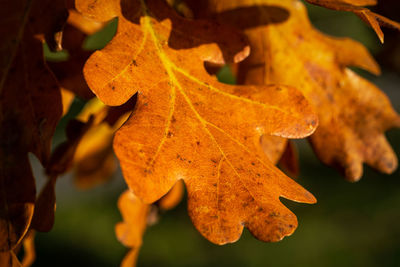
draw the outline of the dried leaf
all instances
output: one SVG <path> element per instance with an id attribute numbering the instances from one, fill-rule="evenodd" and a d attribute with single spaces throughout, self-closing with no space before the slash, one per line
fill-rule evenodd
<path id="1" fill-rule="evenodd" d="M 35 231 L 32 230 L 28 232 L 23 241 L 24 252 L 24 256 L 21 264 L 22 266 L 23 267 L 30 267 L 34 262 L 36 258 L 36 254 L 34 241 L 35 235 Z"/>
<path id="2" fill-rule="evenodd" d="M 382 43 L 384 42 L 384 35 L 380 27 L 383 26 L 394 28 L 400 31 L 400 23 L 396 22 L 385 17 L 370 11 L 370 10 L 361 6 L 370 5 L 375 5 L 377 1 L 359 0 L 360 1 L 354 0 L 305 0 L 312 4 L 324 7 L 335 10 L 342 11 L 347 11 L 352 12 L 359 17 L 373 28 Z"/>
<path id="3" fill-rule="evenodd" d="M 135 267 L 136 265 L 137 260 L 139 253 L 139 249 L 130 249 L 125 256 L 122 261 L 120 267 Z"/>
<path id="4" fill-rule="evenodd" d="M 264 0 L 265 6 L 259 6 L 259 16 L 253 15 L 254 23 L 271 18 L 269 23 L 262 26 L 245 28 L 245 32 L 250 41 L 252 52 L 249 58 L 240 65 L 239 80 L 251 81 L 263 77 L 265 84 L 272 83 L 292 85 L 300 89 L 307 98 L 315 107 L 319 115 L 319 126 L 316 132 L 311 136 L 310 140 L 317 155 L 324 163 L 341 168 L 349 180 L 356 181 L 362 176 L 364 162 L 382 172 L 387 173 L 393 172 L 397 166 L 397 159 L 395 154 L 385 138 L 384 133 L 387 129 L 400 126 L 400 118 L 393 109 L 387 97 L 376 87 L 347 68 L 347 66 L 357 66 L 378 75 L 379 67 L 364 47 L 359 43 L 347 38 L 333 38 L 322 34 L 314 29 L 309 22 L 305 8 L 301 2 L 296 0 L 290 1 Z M 253 0 L 240 0 L 236 1 L 210 1 L 210 8 L 218 6 L 219 10 L 208 10 L 210 16 L 242 28 L 243 23 L 236 19 L 239 15 L 235 16 L 236 12 L 242 12 L 244 7 L 254 4 Z M 277 8 L 284 10 L 292 15 L 285 20 L 277 18 Z"/>
<path id="5" fill-rule="evenodd" d="M 95 21 L 87 17 L 82 16 L 80 13 L 73 9 L 70 9 L 69 11 L 68 24 L 72 25 L 74 28 L 78 29 L 82 32 L 87 35 L 91 35 L 101 30 L 105 25 L 106 24 L 96 21 Z"/>
<path id="6" fill-rule="evenodd" d="M 150 206 L 141 202 L 131 191 L 127 190 L 120 197 L 118 201 L 118 207 L 121 213 L 123 218 L 123 222 L 118 223 L 115 228 L 117 238 L 121 243 L 130 248 L 130 250 L 122 262 L 121 267 L 131 267 L 136 266 L 136 262 L 139 250 L 142 244 L 142 237 L 146 228 L 147 224 L 147 220 L 148 214 L 150 210 Z"/>
<path id="7" fill-rule="evenodd" d="M 245 225 L 259 239 L 267 241 L 277 241 L 293 232 L 297 224 L 297 218 L 278 200 L 281 196 L 299 202 L 314 203 L 316 198 L 281 172 L 265 157 L 259 144 L 260 135 L 269 134 L 291 138 L 300 138 L 311 134 L 318 123 L 312 110 L 301 94 L 291 87 L 277 86 L 231 86 L 219 83 L 206 72 L 203 65 L 205 60 L 220 64 L 230 59 L 236 61 L 243 59 L 248 53 L 243 38 L 228 28 L 202 21 L 192 21 L 178 17 L 162 0 L 121 2 L 117 1 L 96 1 L 78 0 L 76 4 L 78 11 L 102 22 L 117 16 L 119 24 L 116 36 L 104 49 L 94 53 L 86 63 L 84 73 L 89 86 L 106 105 L 118 105 L 125 102 L 139 90 L 138 98 L 134 114 L 116 134 L 114 148 L 119 159 L 127 183 L 137 196 L 147 203 L 152 203 L 168 192 L 178 180 L 184 179 L 188 193 L 189 213 L 196 227 L 207 238 L 217 244 L 237 241 Z"/>
<path id="8" fill-rule="evenodd" d="M 4 252 L 0 252 L 0 266 L 9 267 L 23 267 L 13 251 L 12 250 L 10 251 Z"/>
<path id="9" fill-rule="evenodd" d="M 288 141 L 285 149 L 280 159 L 278 165 L 282 168 L 284 172 L 290 176 L 295 178 L 299 176 L 300 170 L 298 156 L 298 152 L 295 143 L 291 141 Z"/>
<path id="10" fill-rule="evenodd" d="M 50 68 L 57 78 L 61 86 L 65 89 L 84 99 L 89 99 L 95 96 L 88 87 L 83 76 L 83 68 L 84 64 L 89 57 L 91 53 L 90 51 L 84 51 L 82 48 L 83 43 L 87 35 L 71 25 L 67 24 L 65 27 L 63 35 L 63 47 L 69 52 L 69 56 L 67 61 L 55 62 L 47 62 Z"/>
<path id="11" fill-rule="evenodd" d="M 75 97 L 75 94 L 70 91 L 67 90 L 63 88 L 60 88 L 61 93 L 62 105 L 63 109 L 62 114 L 62 116 L 65 116 L 68 112 L 71 105 Z"/>
<path id="12" fill-rule="evenodd" d="M 184 185 L 182 181 L 178 181 L 166 195 L 161 198 L 158 202 L 158 206 L 163 210 L 168 210 L 172 209 L 178 205 L 181 201 L 183 197 L 184 191 Z"/>
<path id="13" fill-rule="evenodd" d="M 38 197 L 36 201 L 36 205 L 31 225 L 32 228 L 41 232 L 47 232 L 51 230 L 54 224 L 56 203 L 55 188 L 57 178 L 71 168 L 76 149 L 84 134 L 89 130 L 93 123 L 94 118 L 90 117 L 86 123 L 77 120 L 73 120 L 68 123 L 66 131 L 67 136 L 67 140 L 59 145 L 52 154 L 48 165 L 46 169 L 46 173 L 48 176 L 48 180 Z"/>
<path id="14" fill-rule="evenodd" d="M 74 168 L 74 184 L 80 189 L 86 190 L 103 183 L 107 182 L 112 177 L 115 172 L 117 168 L 117 163 L 112 148 L 112 135 L 110 136 L 106 133 L 108 139 L 102 140 L 101 147 L 92 147 L 93 150 L 84 150 L 85 156 L 76 161 Z M 96 129 L 95 127 L 91 132 L 86 135 L 78 148 L 78 153 L 82 155 L 82 149 L 88 149 L 83 147 L 85 145 L 84 141 L 91 137 L 91 135 Z M 95 133 L 96 137 L 100 137 L 100 134 Z M 100 132 L 104 133 L 102 132 L 108 131 L 100 129 Z M 107 127 L 104 124 L 101 128 Z"/>
<path id="15" fill-rule="evenodd" d="M 147 226 L 154 224 L 157 220 L 158 215 L 154 214 L 155 206 L 144 203 L 139 199 L 130 191 L 126 190 L 120 197 L 118 201 L 118 206 L 123 218 L 123 222 L 117 223 L 115 229 L 117 238 L 121 243 L 130 248 L 128 252 L 125 256 L 121 264 L 121 267 L 135 267 L 139 251 L 142 244 L 142 238 Z M 168 210 L 174 208 L 181 200 L 183 196 L 184 188 L 183 182 L 178 181 L 169 192 L 158 201 L 158 206 L 163 210 Z"/>
<path id="16" fill-rule="evenodd" d="M 112 177 L 117 167 L 116 160 L 112 148 L 112 142 L 115 131 L 126 121 L 128 116 L 134 105 L 127 103 L 123 106 L 116 108 L 111 108 L 105 106 L 96 98 L 89 102 L 81 113 L 78 118 L 85 121 L 89 115 L 95 115 L 96 119 L 95 125 L 83 135 L 77 148 L 74 158 L 74 181 L 76 186 L 81 189 L 88 189 L 107 181 Z"/>
<path id="17" fill-rule="evenodd" d="M 10 3 L 3 3 L 0 12 L 0 53 L 2 57 L 0 61 L 0 163 L 0 170 L 1 174 L 0 183 L 1 200 L 0 205 L 0 251 L 8 251 L 12 249 L 20 242 L 27 231 L 33 214 L 35 199 L 35 184 L 30 167 L 28 157 L 28 152 L 34 153 L 45 166 L 49 157 L 51 140 L 57 123 L 61 115 L 62 110 L 59 86 L 45 64 L 43 58 L 42 40 L 45 36 L 50 47 L 59 48 L 60 31 L 67 16 L 63 1 L 14 1 Z"/>

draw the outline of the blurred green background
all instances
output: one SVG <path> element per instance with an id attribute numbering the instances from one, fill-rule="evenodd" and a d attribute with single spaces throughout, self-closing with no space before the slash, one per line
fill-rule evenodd
<path id="1" fill-rule="evenodd" d="M 302 205 L 283 200 L 286 205 L 298 216 L 299 226 L 293 235 L 277 243 L 264 243 L 255 239 L 245 230 L 243 235 L 237 243 L 223 246 L 217 246 L 210 243 L 199 234 L 192 225 L 186 211 L 186 201 L 182 202 L 177 208 L 162 215 L 158 224 L 147 229 L 137 266 L 366 266 L 400 266 L 400 176 L 399 170 L 390 176 L 379 174 L 365 166 L 365 176 L 357 183 L 348 183 L 334 170 L 321 164 L 314 155 L 306 141 L 302 140 L 297 142 L 300 152 L 301 175 L 298 182 L 314 194 L 318 200 L 317 205 Z M 49 266 L 118 266 L 127 250 L 115 239 L 114 226 L 121 218 L 116 206 L 118 196 L 126 188 L 121 174 L 117 173 L 111 182 L 85 192 L 75 189 L 69 175 L 60 178 L 57 185 L 57 208 L 55 225 L 51 233 L 38 233 L 36 237 L 37 258 L 34 267 Z M 383 47 L 372 30 L 353 14 L 342 12 L 336 12 L 308 5 L 311 19 L 314 25 L 322 31 L 337 36 L 349 36 L 364 43 L 383 65 L 383 75 L 379 77 L 360 72 L 376 84 L 389 95 L 396 110 L 400 112 L 400 77 L 398 69 L 400 62 L 396 56 L 399 45 L 398 33 L 385 30 L 387 43 Z M 114 34 L 117 21 L 114 21 L 102 32 L 91 38 L 85 45 L 89 49 L 102 47 Z M 57 134 L 56 143 L 63 140 L 63 129 L 68 118 L 74 116 L 84 104 L 83 100 L 76 99 L 67 118 L 60 124 Z M 389 140 L 398 155 L 400 152 L 400 130 L 393 130 L 388 133 Z M 380 5 L 377 9 L 393 19 L 400 11 L 399 4 L 393 1 L 394 8 L 386 10 Z M 39 163 L 32 157 L 32 162 L 39 187 L 43 184 L 43 175 Z M 224 82 L 233 82 L 228 68 L 221 70 L 219 77 Z M 60 56 L 55 56 L 46 51 L 47 57 L 56 61 Z"/>

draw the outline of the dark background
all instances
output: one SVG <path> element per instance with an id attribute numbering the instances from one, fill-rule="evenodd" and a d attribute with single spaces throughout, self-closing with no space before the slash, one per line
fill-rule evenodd
<path id="1" fill-rule="evenodd" d="M 367 167 L 363 178 L 358 183 L 347 183 L 334 169 L 324 166 L 317 160 L 306 141 L 297 141 L 300 152 L 301 174 L 298 182 L 315 195 L 318 200 L 317 205 L 303 205 L 283 200 L 286 205 L 298 216 L 299 226 L 293 235 L 277 243 L 264 243 L 255 239 L 245 230 L 243 235 L 237 243 L 221 246 L 214 245 L 203 238 L 193 227 L 187 214 L 185 201 L 173 210 L 162 215 L 158 224 L 147 229 L 137 266 L 316 266 L 400 266 L 400 174 L 398 170 L 390 176 L 379 174 Z M 38 233 L 36 237 L 37 259 L 34 266 L 118 266 L 126 250 L 116 239 L 114 233 L 114 224 L 121 220 L 116 204 L 119 195 L 126 187 L 119 172 L 111 182 L 85 192 L 75 189 L 69 175 L 60 178 L 57 187 L 57 208 L 55 225 L 51 233 Z M 329 11 L 322 8 L 308 6 L 313 24 L 322 31 L 337 36 L 349 36 L 365 44 L 377 58 L 383 69 L 383 74 L 378 78 L 363 72 L 359 72 L 372 81 L 388 94 L 396 110 L 400 112 L 400 33 L 390 30 L 385 30 L 386 43 L 382 46 L 372 30 L 352 13 Z M 103 46 L 112 36 L 115 31 L 116 20 L 103 32 L 88 40 L 85 46 L 89 48 L 98 48 Z M 400 7 L 398 1 L 385 0 L 383 5 L 376 8 L 382 14 L 399 21 Z M 400 154 L 400 130 L 388 131 L 387 136 L 397 154 Z M 35 173 L 38 178 L 39 188 L 43 183 L 42 171 L 38 162 L 32 158 Z M 69 117 L 77 113 L 84 104 L 82 100 L 76 99 L 70 112 Z M 224 69 L 219 76 L 225 82 L 233 81 L 228 69 Z M 63 128 L 67 119 L 63 120 L 57 133 L 56 143 L 63 140 Z M 47 51 L 47 56 L 56 60 L 59 55 L 54 56 Z"/>

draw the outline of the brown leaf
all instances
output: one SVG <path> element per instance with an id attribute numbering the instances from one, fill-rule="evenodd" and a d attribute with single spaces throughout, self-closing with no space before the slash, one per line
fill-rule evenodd
<path id="1" fill-rule="evenodd" d="M 91 99 L 94 95 L 88 87 L 83 76 L 83 68 L 84 64 L 92 52 L 83 50 L 82 47 L 84 41 L 87 35 L 80 30 L 68 24 L 65 27 L 63 34 L 63 47 L 69 52 L 69 56 L 67 61 L 55 62 L 48 62 L 48 65 L 55 75 L 63 88 L 84 99 Z M 71 13 L 68 21 L 70 24 L 70 17 L 75 18 L 78 16 Z"/>
<path id="2" fill-rule="evenodd" d="M 384 42 L 384 35 L 380 27 L 383 26 L 394 28 L 400 31 L 400 23 L 394 21 L 373 12 L 366 8 L 362 7 L 368 5 L 375 5 L 377 1 L 361 0 L 305 0 L 312 4 L 324 7 L 335 10 L 342 11 L 347 11 L 352 12 L 359 17 L 373 28 L 382 43 Z"/>
<path id="3" fill-rule="evenodd" d="M 0 65 L 0 163 L 0 190 L 1 194 L 0 207 L 0 251 L 8 251 L 14 248 L 20 241 L 27 231 L 33 214 L 35 198 L 35 184 L 30 167 L 28 157 L 28 152 L 33 152 L 45 166 L 49 157 L 51 140 L 62 110 L 60 94 L 58 84 L 44 63 L 42 41 L 45 36 L 50 46 L 57 47 L 59 43 L 60 31 L 66 18 L 66 11 L 62 1 L 15 1 L 11 3 L 3 4 L 0 10 L 0 52 L 1 56 Z"/>
<path id="4" fill-rule="evenodd" d="M 139 90 L 139 94 L 134 114 L 116 134 L 114 148 L 119 159 L 127 183 L 137 196 L 147 203 L 152 203 L 167 193 L 178 180 L 184 179 L 188 193 L 189 213 L 197 229 L 212 242 L 220 244 L 237 241 L 245 225 L 259 240 L 276 241 L 292 233 L 297 225 L 297 218 L 278 200 L 281 196 L 299 202 L 314 203 L 316 198 L 281 172 L 264 156 L 259 143 L 261 134 L 269 134 L 291 138 L 300 138 L 311 134 L 318 123 L 312 110 L 301 94 L 291 87 L 277 86 L 231 86 L 219 83 L 204 70 L 204 62 L 224 63 L 225 59 L 238 61 L 248 54 L 243 38 L 228 28 L 202 21 L 192 21 L 178 17 L 163 1 L 132 1 L 128 3 L 116 1 L 93 1 L 81 0 L 76 2 L 77 9 L 85 15 L 103 21 L 118 16 L 118 32 L 112 41 L 102 50 L 95 52 L 86 63 L 84 73 L 89 86 L 104 103 L 110 105 L 121 105 Z"/>
<path id="5" fill-rule="evenodd" d="M 67 140 L 59 145 L 53 152 L 46 170 L 46 174 L 48 175 L 48 180 L 37 199 L 35 209 L 32 220 L 31 227 L 36 230 L 42 232 L 47 232 L 51 230 L 54 224 L 56 202 L 55 187 L 57 178 L 62 174 L 72 167 L 73 160 L 76 149 L 83 136 L 91 127 L 95 118 L 91 116 L 86 123 L 77 120 L 73 120 L 68 123 L 66 131 Z"/>
<path id="6" fill-rule="evenodd" d="M 23 267 L 13 251 L 12 250 L 10 251 L 4 252 L 0 252 L 0 266 L 5 267 Z"/>
<path id="7" fill-rule="evenodd" d="M 56 202 L 55 187 L 57 176 L 53 177 L 50 177 L 41 191 L 37 199 L 35 204 L 35 208 L 31 224 L 31 228 L 41 232 L 49 232 L 52 228 L 54 224 L 55 216 Z"/>
<path id="8" fill-rule="evenodd" d="M 276 18 L 263 26 L 247 28 L 245 32 L 250 41 L 252 53 L 240 66 L 239 79 L 249 82 L 263 77 L 265 84 L 274 83 L 291 85 L 299 88 L 318 112 L 320 121 L 317 131 L 311 136 L 310 140 L 317 155 L 324 163 L 341 168 L 349 180 L 356 181 L 362 176 L 364 162 L 373 167 L 385 173 L 391 173 L 396 169 L 397 159 L 395 154 L 385 138 L 384 133 L 387 129 L 400 126 L 400 118 L 393 109 L 387 97 L 376 87 L 350 70 L 346 66 L 357 66 L 378 75 L 379 67 L 364 47 L 359 43 L 347 38 L 333 38 L 322 34 L 314 29 L 309 22 L 305 8 L 300 1 L 290 1 L 266 0 L 267 6 L 261 6 L 259 15 L 267 19 L 272 11 L 278 8 L 286 10 L 292 15 L 285 21 L 277 22 Z M 234 14 L 242 10 L 242 7 L 254 3 L 254 1 L 238 0 L 240 1 L 218 1 L 219 10 L 209 10 L 209 16 L 214 17 L 226 18 L 226 14 Z M 241 26 L 241 21 L 234 20 L 235 16 L 231 15 L 231 21 L 224 20 L 225 23 Z M 261 21 L 257 16 L 252 16 L 255 21 Z M 210 8 L 216 6 L 210 2 Z"/>

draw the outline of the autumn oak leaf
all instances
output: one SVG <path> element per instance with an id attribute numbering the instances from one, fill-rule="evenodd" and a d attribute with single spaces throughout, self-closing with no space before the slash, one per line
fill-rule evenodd
<path id="1" fill-rule="evenodd" d="M 94 34 L 104 27 L 104 23 L 100 23 L 89 19 L 83 16 L 72 8 L 69 12 L 69 17 L 63 31 L 62 47 L 69 52 L 69 58 L 65 61 L 48 62 L 49 67 L 55 75 L 62 88 L 67 90 L 73 93 L 80 98 L 87 99 L 94 97 L 93 92 L 88 87 L 83 76 L 83 68 L 84 64 L 92 52 L 83 49 L 83 45 L 88 35 Z"/>
<path id="2" fill-rule="evenodd" d="M 123 221 L 116 224 L 115 228 L 115 232 L 118 239 L 125 246 L 130 248 L 127 254 L 124 258 L 121 264 L 121 267 L 136 266 L 136 262 L 140 248 L 142 244 L 142 239 L 145 231 L 147 227 L 147 223 L 148 217 L 151 207 L 149 204 L 145 204 L 130 191 L 128 189 L 120 195 L 118 202 L 118 207 L 123 217 Z"/>
<path id="3" fill-rule="evenodd" d="M 41 162 L 45 166 L 49 160 L 51 140 L 62 111 L 59 87 L 54 77 L 45 64 L 43 54 L 43 42 L 45 38 L 48 44 L 55 48 L 59 46 L 60 33 L 67 16 L 64 1 L 47 1 L 14 1 L 8 4 L 3 3 L 0 12 L 0 52 L 2 56 L 0 62 L 0 190 L 0 251 L 9 251 L 16 247 L 26 233 L 32 218 L 36 194 L 35 184 L 28 158 L 28 152 L 32 152 Z"/>
<path id="4" fill-rule="evenodd" d="M 118 207 L 122 216 L 123 221 L 116 224 L 115 231 L 117 239 L 126 247 L 130 248 L 121 263 L 120 267 L 132 267 L 136 266 L 137 257 L 141 246 L 144 233 L 148 225 L 154 224 L 158 219 L 158 209 L 154 203 L 153 205 L 144 203 L 129 190 L 127 190 L 121 194 L 118 201 Z M 165 211 L 173 208 L 181 202 L 184 190 L 183 182 L 178 182 L 171 190 L 156 203 L 159 208 Z"/>
<path id="5" fill-rule="evenodd" d="M 82 136 L 76 149 L 73 161 L 74 182 L 77 187 L 81 189 L 88 189 L 100 184 L 107 182 L 113 175 L 117 168 L 117 162 L 112 147 L 112 142 L 115 131 L 125 122 L 134 106 L 135 101 L 129 101 L 122 106 L 114 107 L 105 106 L 100 100 L 94 98 L 87 103 L 82 111 L 77 118 L 81 121 L 87 121 L 90 116 L 95 116 L 95 120 L 93 126 Z"/>
<path id="6" fill-rule="evenodd" d="M 317 118 L 305 98 L 295 88 L 282 86 L 231 86 L 219 83 L 204 70 L 204 62 L 222 63 L 226 60 L 240 61 L 248 54 L 246 44 L 241 35 L 230 29 L 204 21 L 194 21 L 181 18 L 163 1 L 96 1 L 78 0 L 76 4 L 77 9 L 85 15 L 98 20 L 107 20 L 118 16 L 119 22 L 117 34 L 105 48 L 93 54 L 86 63 L 84 73 L 89 86 L 102 101 L 110 106 L 124 103 L 138 91 L 138 99 L 132 116 L 116 134 L 114 141 L 114 149 L 120 161 L 124 176 L 129 186 L 138 197 L 147 203 L 152 203 L 168 192 L 177 181 L 183 179 L 187 187 L 190 218 L 201 234 L 214 243 L 223 244 L 236 241 L 240 236 L 245 225 L 257 238 L 266 241 L 277 241 L 292 233 L 297 225 L 297 218 L 279 200 L 279 196 L 300 202 L 314 203 L 316 198 L 276 168 L 266 157 L 259 144 L 260 136 L 269 134 L 291 138 L 300 138 L 311 134 L 317 126 Z"/>
<path id="7" fill-rule="evenodd" d="M 239 80 L 246 83 L 259 82 L 261 76 L 265 83 L 277 83 L 291 85 L 299 88 L 306 97 L 315 107 L 319 116 L 319 126 L 315 133 L 310 137 L 310 141 L 318 157 L 326 164 L 337 167 L 343 171 L 347 179 L 351 181 L 358 181 L 362 175 L 364 162 L 378 170 L 385 173 L 392 173 L 397 168 L 397 157 L 384 136 L 384 132 L 391 128 L 400 126 L 400 118 L 392 107 L 388 98 L 378 88 L 349 69 L 348 65 L 362 68 L 376 74 L 380 73 L 379 67 L 367 50 L 359 43 L 347 38 L 335 38 L 327 36 L 314 29 L 308 19 L 305 7 L 300 1 L 295 0 L 282 2 L 278 0 L 264 0 L 265 6 L 259 6 L 259 15 L 251 17 L 257 22 L 266 22 L 264 26 L 244 28 L 250 43 L 252 52 L 248 59 L 242 62 L 239 68 Z M 235 20 L 239 15 L 229 17 L 228 22 L 226 14 L 240 13 L 243 7 L 254 4 L 254 0 L 222 1 L 214 0 L 215 4 L 210 0 L 209 11 L 203 11 L 203 16 L 219 19 L 238 27 L 242 25 L 241 21 Z M 278 18 L 274 11 L 278 8 L 282 10 L 292 15 L 286 19 Z"/>

